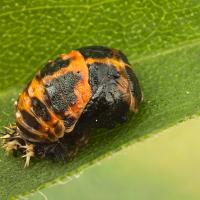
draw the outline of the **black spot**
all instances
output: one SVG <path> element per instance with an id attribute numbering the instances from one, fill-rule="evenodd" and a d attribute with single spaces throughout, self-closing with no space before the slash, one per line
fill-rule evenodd
<path id="1" fill-rule="evenodd" d="M 35 114 L 39 117 L 40 117 L 45 121 L 49 121 L 50 119 L 51 118 L 49 113 L 46 107 L 47 106 L 43 104 L 38 98 L 34 97 L 31 99 L 32 105 L 32 107 Z"/>
<path id="2" fill-rule="evenodd" d="M 23 119 L 28 126 L 36 130 L 38 130 L 40 128 L 40 124 L 39 123 L 34 116 L 33 116 L 26 111 L 24 109 L 23 111 L 22 109 L 21 114 L 23 118 Z"/>
<path id="3" fill-rule="evenodd" d="M 20 124 L 18 122 L 16 123 L 17 127 L 21 130 L 23 136 L 28 140 L 35 139 L 33 140 L 40 141 L 40 136 L 31 132 L 32 131 L 29 131 Z"/>
<path id="4" fill-rule="evenodd" d="M 62 68 L 67 67 L 70 63 L 70 61 L 71 59 L 64 60 L 60 58 L 58 58 L 54 61 L 50 62 L 47 64 L 46 65 L 42 70 L 41 68 L 40 74 L 40 78 L 42 78 L 47 75 L 51 75 L 56 72 Z"/>
<path id="5" fill-rule="evenodd" d="M 140 86 L 138 80 L 136 76 L 130 67 L 127 67 L 125 68 L 126 70 L 129 82 L 131 88 L 131 92 L 134 97 L 136 98 L 138 104 L 139 103 L 140 103 L 142 99 L 142 94 Z"/>
<path id="6" fill-rule="evenodd" d="M 65 60 L 61 59 L 62 58 L 58 58 L 55 60 L 55 64 L 61 68 L 65 67 L 69 65 L 71 60 L 70 58 Z"/>
<path id="7" fill-rule="evenodd" d="M 66 128 L 69 127 L 70 127 L 75 123 L 76 119 L 75 117 L 71 116 L 67 116 L 63 119 L 64 123 L 64 124 Z"/>
<path id="8" fill-rule="evenodd" d="M 123 123 L 126 119 L 127 113 L 129 109 L 129 105 L 127 103 L 124 99 L 123 94 L 118 88 L 120 73 L 117 71 L 115 66 L 107 64 L 101 63 L 96 62 L 88 65 L 89 71 L 89 79 L 90 85 L 92 89 L 93 95 L 83 112 L 81 116 L 80 120 L 85 120 L 85 124 L 89 122 L 89 126 L 95 127 L 108 128 L 112 128 L 118 123 Z"/>
<path id="9" fill-rule="evenodd" d="M 113 54 L 112 50 L 106 47 L 100 46 L 87 46 L 89 47 L 84 47 L 76 50 L 80 51 L 80 52 L 84 57 L 85 58 L 108 58 L 106 57 L 110 58 L 114 55 Z"/>
<path id="10" fill-rule="evenodd" d="M 123 123 L 125 120 L 129 109 L 129 105 L 123 100 L 123 96 L 120 90 L 118 90 L 117 86 L 112 80 L 105 84 L 103 85 L 102 89 L 95 94 L 95 99 L 91 99 L 84 110 L 79 120 L 79 121 L 83 121 L 83 123 L 87 123 L 89 125 L 88 126 L 100 128 L 112 128 L 118 123 Z"/>
<path id="11" fill-rule="evenodd" d="M 74 88 L 76 84 L 81 78 L 80 74 L 79 74 L 71 72 L 52 80 L 46 87 L 46 94 L 48 98 L 47 102 L 49 102 L 49 104 L 53 109 L 55 113 L 60 114 L 61 114 L 67 110 L 67 108 L 75 103 L 77 98 L 75 94 L 74 93 Z"/>
<path id="12" fill-rule="evenodd" d="M 93 95 L 99 87 L 100 85 L 104 84 L 110 80 L 119 78 L 120 76 L 115 67 L 116 66 L 110 65 L 109 65 L 101 63 L 96 62 L 89 65 L 88 64 L 89 72 L 89 82 L 92 89 Z"/>

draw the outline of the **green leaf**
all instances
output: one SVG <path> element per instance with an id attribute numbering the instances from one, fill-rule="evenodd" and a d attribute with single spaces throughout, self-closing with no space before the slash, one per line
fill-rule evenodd
<path id="1" fill-rule="evenodd" d="M 131 118 L 129 122 L 112 130 L 98 130 L 93 133 L 89 145 L 82 150 L 73 161 L 65 165 L 48 161 L 34 161 L 28 169 L 23 168 L 24 160 L 6 155 L 4 151 L 0 149 L 0 198 L 4 200 L 25 193 L 29 193 L 34 190 L 51 184 L 57 180 L 72 176 L 84 168 L 109 155 L 125 146 L 141 139 L 200 113 L 200 10 L 200 1 L 196 0 L 192 1 L 178 0 L 170 1 L 148 0 L 135 1 L 111 0 L 104 1 L 86 0 L 67 1 L 61 0 L 17 0 L 13 1 L 1 0 L 0 5 L 0 33 L 1 39 L 0 52 L 0 127 L 14 121 L 14 108 L 13 104 L 18 94 L 38 69 L 42 67 L 48 60 L 55 58 L 58 54 L 67 52 L 76 48 L 88 45 L 103 45 L 112 47 L 122 50 L 129 58 L 140 81 L 144 95 L 144 101 L 141 105 L 139 113 Z"/>

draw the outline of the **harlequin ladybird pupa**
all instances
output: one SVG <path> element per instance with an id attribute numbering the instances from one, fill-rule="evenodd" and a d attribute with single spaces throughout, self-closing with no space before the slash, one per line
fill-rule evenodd
<path id="1" fill-rule="evenodd" d="M 2 137 L 4 140 L 4 147 L 6 151 L 15 154 L 21 153 L 26 159 L 25 167 L 29 165 L 30 158 L 34 156 L 41 158 L 68 159 L 72 158 L 81 146 L 87 143 L 90 128 L 112 128 L 118 123 L 122 123 L 126 121 L 128 111 L 137 112 L 139 104 L 142 100 L 142 94 L 140 86 L 135 74 L 132 70 L 131 66 L 126 57 L 121 51 L 101 46 L 90 46 L 74 50 L 67 54 L 60 55 L 57 59 L 49 61 L 34 77 L 20 94 L 16 104 L 16 125 L 7 128 L 6 134 Z"/>

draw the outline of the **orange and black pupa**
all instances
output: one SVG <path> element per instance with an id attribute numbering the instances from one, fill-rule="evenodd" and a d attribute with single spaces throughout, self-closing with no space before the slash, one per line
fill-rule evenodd
<path id="1" fill-rule="evenodd" d="M 57 159 L 63 159 L 70 158 L 74 156 L 80 146 L 87 143 L 89 130 L 92 128 L 112 128 L 118 123 L 122 123 L 126 121 L 128 111 L 137 112 L 139 104 L 142 100 L 142 92 L 137 78 L 127 58 L 121 51 L 101 46 L 90 46 L 74 50 L 67 54 L 62 54 L 56 60 L 51 60 L 40 70 L 19 95 L 16 105 L 16 125 L 7 128 L 7 133 L 2 137 L 4 140 L 4 149 L 17 155 L 19 151 L 26 159 L 26 166 L 28 166 L 30 158 L 34 156 L 42 158 L 47 157 L 51 157 Z"/>

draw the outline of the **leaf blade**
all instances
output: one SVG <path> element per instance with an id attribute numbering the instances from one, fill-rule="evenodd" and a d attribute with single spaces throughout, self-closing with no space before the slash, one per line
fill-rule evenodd
<path id="1" fill-rule="evenodd" d="M 200 49 L 199 41 L 200 29 L 198 21 L 200 14 L 199 3 L 173 4 L 160 5 L 159 2 L 144 1 L 143 4 L 131 3 L 127 4 L 119 0 L 100 3 L 93 1 L 89 2 L 65 2 L 64 7 L 61 1 L 57 1 L 56 10 L 62 12 L 58 17 L 60 23 L 56 20 L 52 22 L 53 16 L 57 16 L 52 9 L 56 5 L 53 1 L 37 1 L 31 0 L 23 12 L 23 4 L 17 9 L 4 2 L 9 9 L 5 11 L 3 17 L 8 24 L 0 25 L 0 35 L 6 34 L 10 35 L 0 47 L 3 52 L 0 56 L 0 79 L 1 83 L 0 102 L 0 126 L 5 125 L 14 120 L 13 102 L 17 98 L 17 94 L 38 68 L 33 66 L 39 66 L 51 57 L 74 48 L 91 44 L 106 44 L 125 51 L 134 67 L 142 86 L 145 98 L 139 113 L 126 124 L 113 130 L 102 132 L 97 130 L 91 140 L 90 145 L 78 154 L 74 161 L 66 165 L 56 164 L 46 161 L 35 161 L 30 168 L 23 170 L 23 160 L 19 158 L 8 157 L 0 149 L 0 176 L 1 180 L 0 187 L 0 196 L 5 199 L 33 190 L 53 180 L 72 175 L 83 168 L 90 165 L 97 160 L 120 149 L 121 147 L 137 141 L 199 113 L 200 109 L 199 103 L 200 99 L 199 89 L 200 83 L 199 55 Z M 72 30 L 56 31 L 51 30 L 43 39 L 38 36 L 38 32 L 28 28 L 34 27 L 39 30 L 48 33 L 47 27 L 43 27 L 46 21 L 49 29 L 54 24 L 55 29 L 61 25 L 62 29 L 67 23 L 63 20 L 64 16 L 70 17 L 79 13 L 75 19 L 69 22 Z M 25 22 L 25 28 L 20 33 L 19 28 L 19 22 Z M 95 24 L 98 18 L 99 22 L 93 31 L 91 26 Z M 182 20 L 187 24 L 185 28 L 183 23 L 176 27 Z M 18 32 L 12 32 L 13 25 Z M 73 26 L 74 21 L 78 23 L 77 27 Z M 25 13 L 27 13 L 27 19 L 23 19 Z M 86 8 L 86 14 L 81 10 Z M 169 24 L 171 29 L 167 31 L 169 27 L 165 29 Z M 108 32 L 113 38 L 108 38 Z M 124 15 L 131 12 L 129 17 Z M 92 37 L 88 38 L 88 31 Z M 70 46 L 65 47 L 67 41 Z M 11 57 L 6 56 L 9 51 Z M 172 13 L 178 13 L 174 17 Z M 16 45 L 18 48 L 10 48 Z M 80 22 L 77 17 L 82 18 Z M 44 8 L 46 2 L 48 6 Z M 14 21 L 9 22 L 14 17 Z M 140 27 L 144 23 L 145 27 Z M 18 50 L 19 46 L 23 49 Z M 138 29 L 142 31 L 137 33 Z"/>

